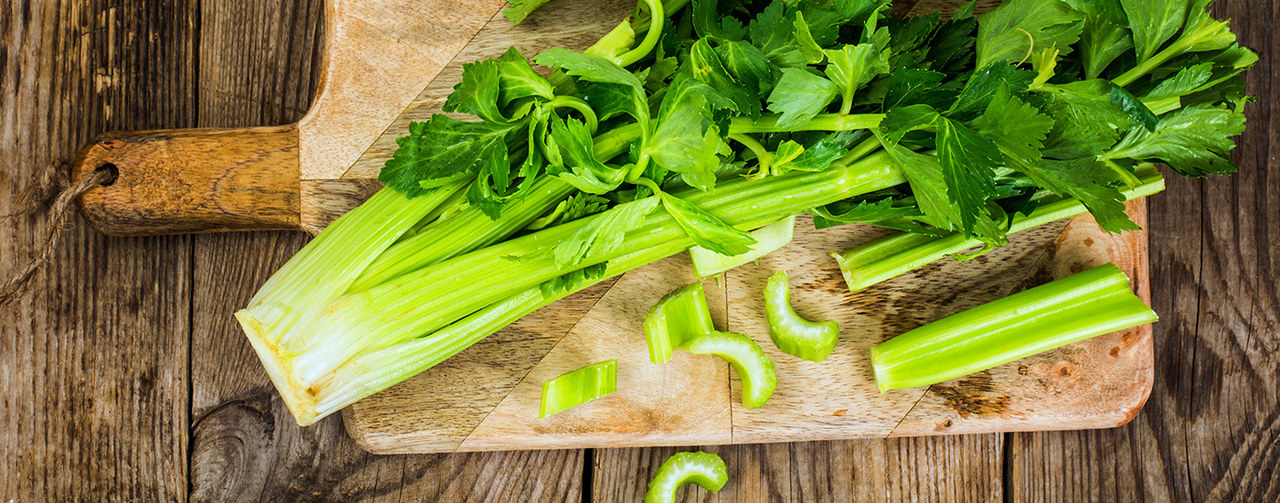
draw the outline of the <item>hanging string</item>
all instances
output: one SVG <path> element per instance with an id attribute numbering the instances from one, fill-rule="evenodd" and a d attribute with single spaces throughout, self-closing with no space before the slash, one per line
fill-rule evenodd
<path id="1" fill-rule="evenodd" d="M 74 209 L 74 203 L 76 199 L 94 188 L 114 182 L 117 173 L 107 169 L 100 169 L 73 184 L 69 182 L 70 165 L 64 162 L 53 165 L 40 173 L 34 183 L 19 195 L 16 202 L 17 211 L 0 216 L 0 223 L 12 218 L 37 212 L 52 200 L 48 207 L 47 235 L 42 246 L 33 259 L 15 273 L 0 288 L 0 308 L 23 296 L 32 280 L 49 259 L 61 240 Z"/>

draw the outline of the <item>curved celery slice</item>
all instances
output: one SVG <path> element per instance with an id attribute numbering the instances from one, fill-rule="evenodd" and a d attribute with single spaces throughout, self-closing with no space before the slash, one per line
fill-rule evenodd
<path id="1" fill-rule="evenodd" d="M 539 418 L 544 418 L 615 392 L 617 377 L 617 359 L 612 359 L 590 365 L 561 375 L 543 383 L 540 405 Z"/>
<path id="2" fill-rule="evenodd" d="M 673 349 L 688 340 L 709 333 L 714 329 L 702 283 L 695 282 L 667 294 L 654 305 L 647 314 L 644 321 L 644 328 L 651 362 L 657 364 L 669 361 L 673 356 Z"/>
<path id="3" fill-rule="evenodd" d="M 756 241 L 747 253 L 731 256 L 726 256 L 701 247 L 692 247 L 689 252 L 695 272 L 699 278 L 712 276 L 754 261 L 785 246 L 792 240 L 795 221 L 795 217 L 791 216 L 760 228 L 747 234 Z"/>
<path id="4" fill-rule="evenodd" d="M 742 405 L 748 409 L 762 407 L 776 390 L 777 382 L 774 363 L 769 359 L 760 346 L 747 336 L 728 332 L 713 331 L 710 333 L 687 341 L 681 348 L 693 354 L 713 354 L 729 362 L 742 382 Z"/>
<path id="5" fill-rule="evenodd" d="M 877 386 L 881 391 L 930 385 L 976 372 L 1088 338 L 1156 321 L 1157 315 L 1130 290 L 1128 279 L 1113 263 L 1102 266 L 1033 288 L 939 320 L 905 333 L 871 348 L 871 358 Z"/>
<path id="6" fill-rule="evenodd" d="M 682 485 L 692 482 L 714 493 L 719 491 L 727 483 L 728 477 L 727 468 L 724 462 L 718 455 L 701 451 L 695 452 L 683 452 L 673 455 L 660 466 L 650 484 L 643 503 L 673 503 L 677 500 L 676 493 Z"/>
<path id="7" fill-rule="evenodd" d="M 961 232 L 940 236 L 933 236 L 911 233 L 897 233 L 849 250 L 843 253 L 832 253 L 840 268 L 850 290 L 855 292 L 908 272 L 951 255 L 982 245 L 979 239 L 965 237 Z M 1064 198 L 1043 202 L 1029 215 L 1019 214 L 1012 219 L 1008 234 L 1013 234 L 1055 221 L 1080 215 L 1089 211 L 1081 202 L 1073 198 Z M 1134 174 L 1141 183 L 1121 190 L 1126 200 L 1130 200 L 1154 194 L 1164 190 L 1164 180 L 1154 165 L 1146 164 L 1138 167 Z"/>
<path id="8" fill-rule="evenodd" d="M 834 349 L 838 341 L 839 327 L 837 321 L 812 322 L 797 315 L 790 305 L 788 276 L 786 272 L 780 270 L 770 277 L 763 293 L 766 307 L 765 311 L 770 331 L 771 338 L 776 346 L 785 353 L 807 360 L 817 362 L 825 360 Z"/>

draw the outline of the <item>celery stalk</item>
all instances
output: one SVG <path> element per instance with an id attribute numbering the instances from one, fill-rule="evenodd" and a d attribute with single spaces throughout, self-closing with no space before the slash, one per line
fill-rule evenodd
<path id="1" fill-rule="evenodd" d="M 553 248 L 600 214 L 509 240 L 420 269 L 379 286 L 338 298 L 319 313 L 297 339 L 283 339 L 281 344 L 293 349 L 292 372 L 304 383 L 319 383 L 337 366 L 361 352 L 382 348 L 441 328 L 485 306 L 573 270 L 605 262 L 609 259 L 668 243 L 677 243 L 682 251 L 694 243 L 668 213 L 655 211 L 646 216 L 641 224 L 628 232 L 621 245 L 607 253 L 591 253 L 574 268 L 564 269 L 555 262 Z M 818 205 L 902 183 L 900 172 L 880 152 L 848 166 L 835 166 L 822 172 L 798 172 L 754 182 L 740 179 L 720 184 L 715 190 L 682 196 L 730 224 L 743 228 L 759 226 Z"/>
<path id="2" fill-rule="evenodd" d="M 559 296 L 543 299 L 537 285 L 573 270 L 558 267 L 552 249 L 599 214 L 512 239 L 415 270 L 370 289 L 339 296 L 337 292 L 310 295 L 313 304 L 304 309 L 283 307 L 275 299 L 291 293 L 276 286 L 270 295 L 262 294 L 236 316 L 297 421 L 304 425 L 431 366 Z M 904 183 L 901 173 L 881 152 L 850 163 L 863 152 L 856 152 L 821 172 L 795 172 L 758 181 L 736 180 L 721 183 L 713 190 L 679 195 L 738 228 L 754 228 L 835 200 Z M 587 256 L 576 268 L 606 263 L 609 276 L 688 249 L 694 243 L 667 213 L 655 211 L 629 232 L 618 248 Z M 346 227 L 340 220 L 329 233 L 328 264 L 311 262 L 304 273 L 279 273 L 272 279 L 310 278 L 309 283 L 298 282 L 294 294 L 306 296 L 316 283 L 345 292 L 357 274 L 345 281 L 329 283 L 332 275 L 315 275 L 358 257 L 357 273 L 435 205 L 416 202 L 424 197 L 394 203 L 403 206 L 424 206 L 375 249 L 342 247 L 334 240 L 349 239 L 358 243 L 376 236 L 366 227 L 348 235 L 335 233 Z M 391 225 L 389 205 L 377 197 L 343 218 L 370 218 L 366 226 Z"/>
<path id="3" fill-rule="evenodd" d="M 340 217 L 291 259 L 259 289 L 246 308 L 237 313 L 237 319 L 251 320 L 245 329 L 259 335 L 249 339 L 264 362 L 279 361 L 291 351 L 281 342 L 298 337 L 305 324 L 322 310 L 325 304 L 345 291 L 371 261 L 445 201 L 465 186 L 465 182 L 456 182 L 412 199 L 394 190 L 383 189 L 363 204 Z M 293 380 L 287 368 L 267 364 L 268 371 L 275 382 Z M 302 400 L 292 387 L 281 387 L 286 404 Z"/>
<path id="4" fill-rule="evenodd" d="M 305 399 L 292 404 L 286 403 L 301 426 L 308 425 L 361 399 L 394 385 L 439 363 L 528 314 L 599 282 L 591 280 L 569 291 L 563 291 L 548 297 L 536 286 L 492 304 L 443 329 L 374 351 L 364 353 L 344 363 L 334 371 L 324 385 L 313 388 L 292 389 L 290 379 L 278 379 L 270 372 L 274 383 L 285 395 L 298 395 Z M 679 252 L 679 246 L 667 244 L 611 260 L 608 264 L 604 277 L 612 277 Z M 270 361 L 260 352 L 268 368 L 286 368 L 283 360 L 274 358 Z"/>
<path id="5" fill-rule="evenodd" d="M 617 359 L 611 359 L 568 372 L 543 383 L 539 411 L 539 418 L 545 418 L 615 392 L 617 388 Z"/>
<path id="6" fill-rule="evenodd" d="M 554 177 L 546 177 L 538 180 L 514 201 L 507 205 L 498 219 L 492 219 L 477 208 L 468 206 L 456 213 L 424 227 L 412 235 L 397 242 L 374 260 L 350 287 L 349 292 L 363 291 L 417 269 L 488 245 L 510 236 L 551 209 L 574 192 L 575 188 Z M 624 152 L 639 136 L 640 129 L 638 123 L 615 128 L 595 138 L 594 147 L 597 158 L 608 160 Z"/>
<path id="7" fill-rule="evenodd" d="M 668 294 L 658 301 L 648 312 L 644 321 L 644 328 L 651 362 L 657 364 L 667 362 L 673 357 L 674 349 L 689 339 L 709 333 L 714 329 L 702 283 L 698 281 L 680 288 Z"/>
<path id="8" fill-rule="evenodd" d="M 1157 315 L 1130 290 L 1128 279 L 1113 263 L 1102 266 L 1024 291 L 939 320 L 908 332 L 873 347 L 871 357 L 877 386 L 881 391 L 930 385 L 966 375 L 1078 341 L 1157 320 Z"/>
<path id="9" fill-rule="evenodd" d="M 911 233 L 896 233 L 842 253 L 832 253 L 840 268 L 850 290 L 854 292 L 900 275 L 948 256 L 982 245 L 980 240 L 955 233 L 940 237 Z M 1016 215 L 1007 234 L 1014 234 L 1055 221 L 1083 214 L 1089 210 L 1075 198 L 1066 198 L 1042 203 L 1029 215 Z M 1143 165 L 1135 173 L 1140 182 L 1137 186 L 1121 190 L 1127 200 L 1152 195 L 1164 189 L 1164 181 L 1158 170 L 1152 165 Z"/>

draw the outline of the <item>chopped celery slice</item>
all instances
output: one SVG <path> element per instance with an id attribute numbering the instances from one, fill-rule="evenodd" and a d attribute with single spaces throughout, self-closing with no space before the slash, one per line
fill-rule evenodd
<path id="1" fill-rule="evenodd" d="M 561 375 L 543 383 L 540 405 L 539 418 L 544 418 L 615 392 L 617 377 L 617 359 L 612 359 L 590 365 Z"/>
<path id="2" fill-rule="evenodd" d="M 1156 321 L 1157 315 L 1130 290 L 1128 279 L 1113 263 L 1102 266 L 1033 288 L 939 320 L 905 333 L 871 348 L 871 357 L 877 386 L 881 391 L 930 385 L 959 377 L 1092 337 Z"/>
<path id="3" fill-rule="evenodd" d="M 982 245 L 979 239 L 966 237 L 960 233 L 937 236 L 909 233 L 897 233 L 866 244 L 840 254 L 832 253 L 838 264 L 850 290 L 855 292 L 905 273 L 954 254 Z M 1029 216 L 1020 214 L 1013 218 L 1008 233 L 1010 235 L 1055 221 L 1083 214 L 1089 210 L 1075 198 L 1063 198 L 1041 203 Z M 1153 165 L 1145 164 L 1138 167 L 1134 174 L 1141 183 L 1132 187 L 1121 189 L 1127 201 L 1154 194 L 1164 189 L 1164 179 Z"/>
<path id="4" fill-rule="evenodd" d="M 674 348 L 688 340 L 711 332 L 714 328 L 701 281 L 680 288 L 668 294 L 658 301 L 649 311 L 644 320 L 644 329 L 649 350 L 650 361 L 656 364 L 667 362 L 673 357 Z"/>
<path id="5" fill-rule="evenodd" d="M 676 495 L 679 488 L 686 483 L 694 483 L 714 493 L 719 491 L 728 481 L 727 467 L 722 459 L 718 455 L 701 451 L 695 452 L 683 452 L 673 455 L 660 466 L 650 484 L 643 503 L 674 503 L 677 499 Z"/>
<path id="6" fill-rule="evenodd" d="M 732 256 L 726 256 L 698 246 L 692 247 L 689 251 L 695 273 L 701 278 L 715 275 L 754 261 L 786 245 L 792 240 L 795 218 L 791 216 L 760 228 L 748 234 L 757 242 L 751 246 L 748 252 Z"/>
<path id="7" fill-rule="evenodd" d="M 776 390 L 777 382 L 774 363 L 769 359 L 760 346 L 747 336 L 728 332 L 712 331 L 711 333 L 692 339 L 682 345 L 682 349 L 694 354 L 713 354 L 727 361 L 739 376 L 742 386 L 742 405 L 748 409 L 762 407 Z"/>
<path id="8" fill-rule="evenodd" d="M 825 360 L 834 349 L 838 341 L 839 327 L 837 321 L 812 322 L 801 317 L 792 309 L 790 302 L 788 276 L 786 272 L 780 270 L 770 277 L 764 290 L 765 310 L 772 340 L 779 349 L 788 354 L 807 360 L 817 362 Z"/>

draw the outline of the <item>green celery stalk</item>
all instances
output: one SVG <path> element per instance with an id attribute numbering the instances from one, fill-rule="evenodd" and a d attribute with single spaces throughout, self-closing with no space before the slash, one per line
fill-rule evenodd
<path id="1" fill-rule="evenodd" d="M 363 353 L 339 366 L 325 385 L 307 389 L 288 374 L 288 362 L 272 353 L 259 353 L 268 369 L 274 383 L 286 398 L 286 403 L 301 426 L 308 425 L 359 400 L 389 387 L 430 368 L 523 317 L 558 300 L 595 284 L 605 278 L 615 276 L 679 252 L 679 243 L 668 243 L 609 261 L 604 275 L 601 279 L 585 282 L 573 289 L 546 296 L 535 286 L 486 307 L 440 330 L 373 351 Z"/>
<path id="2" fill-rule="evenodd" d="M 441 328 L 485 306 L 576 269 L 604 263 L 613 258 L 669 243 L 677 243 L 681 251 L 694 243 L 667 212 L 655 211 L 645 217 L 642 224 L 627 232 L 621 244 L 606 253 L 592 253 L 571 269 L 562 269 L 555 261 L 553 250 L 556 245 L 596 218 L 603 218 L 602 213 L 506 241 L 417 270 L 375 288 L 347 295 L 332 302 L 293 338 L 281 339 L 279 344 L 290 349 L 289 360 L 296 379 L 309 385 L 326 381 L 326 375 L 343 362 L 360 353 L 385 347 Z M 715 189 L 681 196 L 739 229 L 756 227 L 819 205 L 903 183 L 902 175 L 882 151 L 851 164 L 835 166 L 821 172 L 797 172 L 757 181 L 739 179 L 722 183 Z M 253 318 L 252 308 L 244 314 Z"/>
<path id="3" fill-rule="evenodd" d="M 701 281 L 697 281 L 669 293 L 657 302 L 647 313 L 644 322 L 644 328 L 651 362 L 655 364 L 665 363 L 673 357 L 674 349 L 689 339 L 710 333 L 714 328 L 713 323 Z"/>
<path id="4" fill-rule="evenodd" d="M 1157 315 L 1130 290 L 1128 279 L 1114 264 L 1108 264 L 1015 294 L 942 319 L 910 331 L 871 348 L 871 358 L 877 386 L 881 391 L 930 385 L 970 374 L 1088 338 L 1156 321 Z"/>
<path id="5" fill-rule="evenodd" d="M 966 238 L 962 233 L 954 233 L 939 237 L 912 233 L 896 233 L 841 253 L 832 253 L 840 268 L 850 290 L 855 292 L 944 258 L 983 245 L 977 238 Z M 1007 234 L 1014 234 L 1055 221 L 1080 215 L 1088 211 L 1084 205 L 1074 198 L 1066 198 L 1042 203 L 1029 215 L 1016 215 Z M 1121 190 L 1127 200 L 1148 196 L 1164 190 L 1164 179 L 1153 165 L 1143 165 L 1134 173 L 1140 181 L 1139 185 Z"/>
<path id="6" fill-rule="evenodd" d="M 617 390 L 617 359 L 611 359 L 568 372 L 543 383 L 539 411 L 539 418 L 544 418 L 613 393 Z"/>
<path id="7" fill-rule="evenodd" d="M 711 333 L 691 339 L 683 344 L 681 349 L 694 354 L 711 354 L 726 360 L 734 369 L 740 379 L 742 390 L 741 402 L 745 408 L 752 409 L 764 406 L 777 388 L 777 380 L 774 364 L 763 351 L 763 349 L 750 338 L 744 335 L 728 332 L 712 331 Z"/>
<path id="8" fill-rule="evenodd" d="M 757 242 L 752 245 L 750 251 L 739 255 L 727 256 L 697 246 L 690 248 L 689 253 L 694 270 L 698 277 L 703 278 L 715 275 L 754 261 L 785 246 L 792 240 L 795 221 L 795 217 L 791 216 L 760 228 L 748 234 Z"/>
<path id="9" fill-rule="evenodd" d="M 272 335 L 261 343 L 272 351 L 278 351 L 279 342 L 301 328 L 304 320 L 309 318 L 326 303 L 346 291 L 368 264 L 422 220 L 466 186 L 466 182 L 455 182 L 418 197 L 409 198 L 391 189 L 380 190 L 362 205 L 341 216 L 269 278 L 250 301 L 249 307 L 254 313 L 256 328 Z"/>
<path id="10" fill-rule="evenodd" d="M 363 291 L 417 269 L 488 245 L 510 236 L 553 208 L 575 191 L 574 187 L 554 177 L 544 177 L 539 179 L 516 200 L 505 206 L 500 217 L 494 220 L 477 208 L 469 206 L 457 213 L 425 227 L 418 232 L 397 242 L 374 260 L 351 286 L 349 292 Z M 594 146 L 596 156 L 601 159 L 610 159 L 624 152 L 639 136 L 639 124 L 631 124 L 610 130 L 595 139 Z"/>
<path id="11" fill-rule="evenodd" d="M 839 327 L 837 321 L 812 322 L 801 317 L 795 312 L 790 303 L 788 275 L 786 271 L 780 270 L 770 277 L 763 292 L 765 303 L 765 312 L 772 340 L 777 348 L 786 353 L 802 359 L 817 362 L 825 360 L 832 352 L 838 343 Z"/>
<path id="12" fill-rule="evenodd" d="M 727 467 L 722 458 L 715 454 L 701 451 L 677 453 L 669 458 L 660 466 L 650 484 L 643 501 L 645 503 L 674 503 L 677 499 L 676 494 L 680 487 L 688 483 L 694 483 L 713 493 L 718 492 L 728 481 Z"/>

